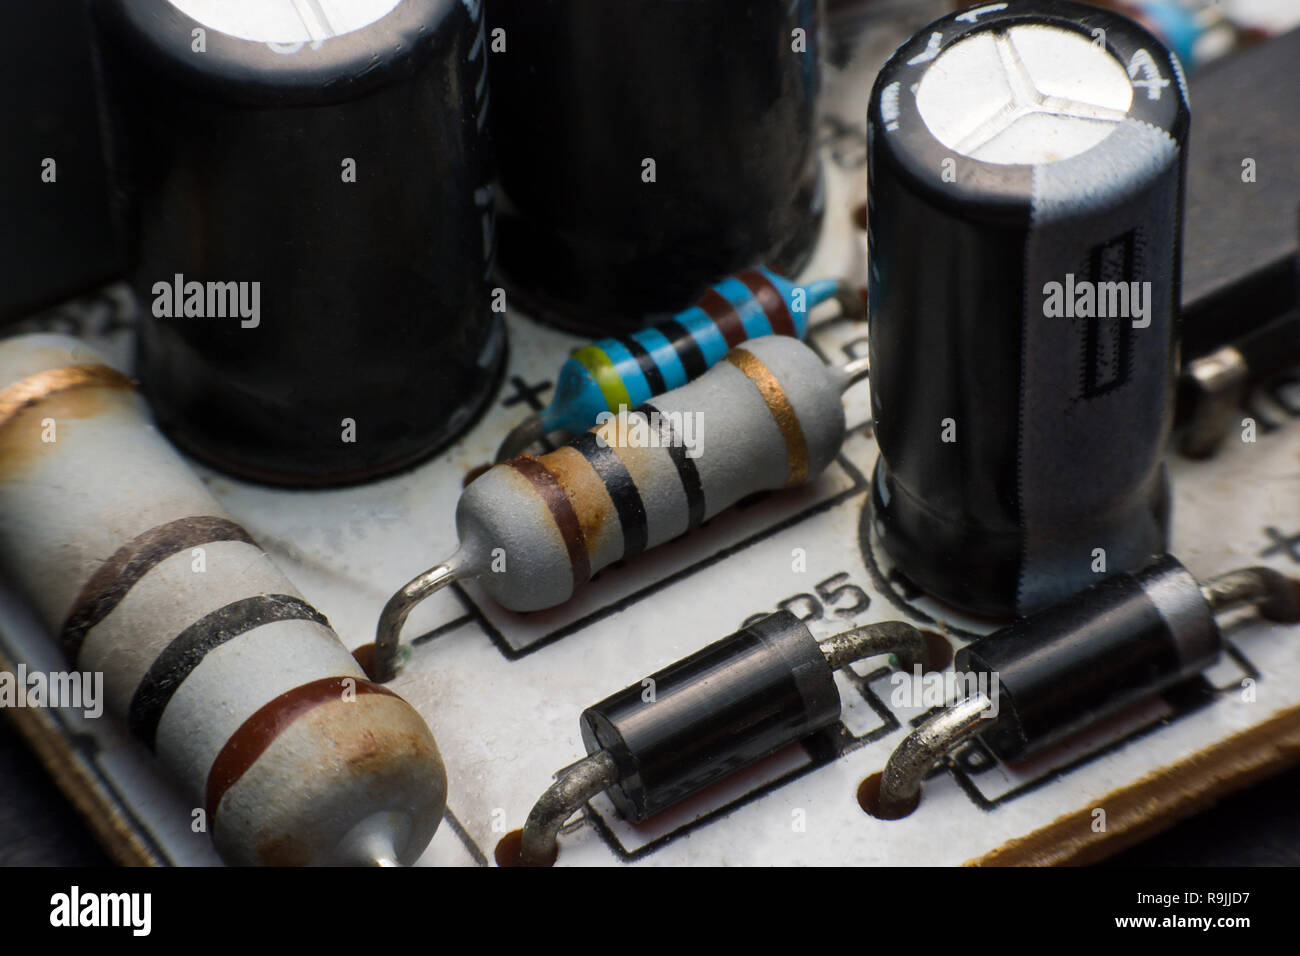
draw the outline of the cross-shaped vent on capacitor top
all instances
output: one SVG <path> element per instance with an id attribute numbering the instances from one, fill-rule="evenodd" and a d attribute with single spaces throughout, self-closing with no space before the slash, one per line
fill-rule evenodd
<path id="1" fill-rule="evenodd" d="M 964 37 L 937 56 L 915 91 L 918 109 L 928 128 L 944 145 L 964 155 L 992 163 L 1052 163 L 1085 152 L 1103 140 L 1128 114 L 1133 91 L 1124 67 L 1103 45 L 1076 31 L 1042 24 L 1026 24 L 998 30 L 989 29 Z"/>

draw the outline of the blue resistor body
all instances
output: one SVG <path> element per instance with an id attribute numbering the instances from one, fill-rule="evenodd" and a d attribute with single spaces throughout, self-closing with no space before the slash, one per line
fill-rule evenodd
<path id="1" fill-rule="evenodd" d="M 1207 3 L 1204 10 L 1198 10 L 1176 0 L 1131 0 L 1133 8 L 1120 10 L 1147 27 L 1175 53 L 1184 69 L 1189 73 L 1195 70 L 1197 63 L 1195 52 L 1197 42 L 1206 31 L 1209 20 L 1201 13 L 1217 12 Z"/>
<path id="2" fill-rule="evenodd" d="M 544 432 L 581 433 L 596 423 L 601 412 L 617 412 L 621 405 L 634 409 L 655 396 L 688 383 L 718 362 L 732 348 L 746 340 L 776 334 L 802 338 L 807 334 L 810 311 L 817 305 L 837 295 L 843 284 L 832 278 L 798 286 L 762 267 L 740 272 L 712 286 L 697 303 L 665 322 L 616 338 L 607 338 L 575 350 L 560 371 L 553 401 L 539 415 Z"/>

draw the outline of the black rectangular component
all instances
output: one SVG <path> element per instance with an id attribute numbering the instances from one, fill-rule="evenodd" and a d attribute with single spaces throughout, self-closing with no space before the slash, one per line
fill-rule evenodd
<path id="1" fill-rule="evenodd" d="M 1300 180 L 1295 159 L 1300 150 L 1300 29 L 1207 66 L 1190 81 L 1192 118 L 1187 169 L 1182 284 L 1183 361 L 1207 354 L 1295 305 L 1298 297 L 1297 257 L 1300 246 Z"/>

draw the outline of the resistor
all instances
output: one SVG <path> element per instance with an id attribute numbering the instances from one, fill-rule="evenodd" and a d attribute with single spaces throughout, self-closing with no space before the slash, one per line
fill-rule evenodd
<path id="1" fill-rule="evenodd" d="M 1252 607 L 1263 619 L 1281 623 L 1300 623 L 1300 582 L 1264 566 L 1228 572 L 1201 585 L 1175 558 L 1166 555 L 1137 573 L 1121 573 L 1060 603 L 976 641 L 956 653 L 956 668 L 974 675 L 977 691 L 927 720 L 896 748 L 882 774 L 873 814 L 887 820 L 909 815 L 920 800 L 921 782 L 934 765 L 964 741 L 978 734 L 998 758 L 1010 762 L 1026 759 L 1156 693 L 1198 673 L 1219 661 L 1223 641 L 1215 616 L 1240 607 Z"/>
<path id="2" fill-rule="evenodd" d="M 776 336 L 754 340 L 735 350 L 699 379 L 587 431 L 569 444 L 538 458 L 524 456 L 490 468 L 466 487 L 455 512 L 460 547 L 451 558 L 412 580 L 389 600 L 381 615 L 376 640 L 374 678 L 387 681 L 398 667 L 400 630 L 412 607 L 456 579 L 475 578 L 493 600 L 512 611 L 531 611 L 560 605 L 600 568 L 682 535 L 749 494 L 798 485 L 820 474 L 837 454 L 846 430 L 840 393 L 866 373 L 866 359 L 831 368 L 798 339 Z"/>
<path id="3" fill-rule="evenodd" d="M 925 638 L 912 626 L 897 621 L 862 625 L 819 643 L 800 618 L 784 610 L 761 619 L 583 711 L 580 732 L 588 756 L 557 774 L 557 783 L 536 803 L 523 829 L 520 861 L 525 865 L 550 865 L 556 857 L 558 832 L 567 819 L 598 792 L 607 791 L 621 814 L 638 823 L 750 764 L 833 724 L 840 717 L 841 703 L 833 672 L 868 657 L 892 653 L 904 671 L 929 668 L 930 656 Z M 653 700 L 645 699 L 645 686 L 655 687 Z"/>
<path id="4" fill-rule="evenodd" d="M 427 846 L 444 813 L 446 776 L 434 739 L 420 715 L 398 695 L 370 681 L 319 612 L 307 603 L 245 530 L 229 517 L 151 425 L 130 381 L 74 338 L 33 334 L 0 343 L 0 566 L 19 585 L 77 670 L 103 673 L 106 707 L 172 773 L 204 813 L 219 854 L 230 864 L 305 864 L 412 863 Z"/>
<path id="5" fill-rule="evenodd" d="M 605 338 L 575 350 L 560 369 L 552 402 L 543 410 L 525 419 L 509 433 L 497 452 L 497 462 L 517 456 L 555 431 L 576 435 L 595 425 L 601 412 L 616 413 L 620 407 L 636 408 L 655 396 L 693 381 L 723 358 L 727 351 L 750 339 L 780 334 L 802 339 L 807 335 L 811 309 L 834 298 L 845 317 L 866 317 L 862 295 L 844 280 L 821 279 L 799 287 L 764 267 L 744 270 L 715 284 L 693 305 L 664 322 L 618 337 Z"/>

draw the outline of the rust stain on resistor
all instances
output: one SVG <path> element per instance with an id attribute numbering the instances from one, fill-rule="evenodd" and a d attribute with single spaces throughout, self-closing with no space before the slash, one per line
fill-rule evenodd
<path id="1" fill-rule="evenodd" d="M 116 370 L 102 365 L 81 365 L 47 370 L 30 376 L 12 384 L 0 392 L 0 430 L 4 429 L 17 414 L 57 393 L 66 392 L 74 389 L 110 387 L 131 389 L 135 386 L 129 378 Z"/>
<path id="2" fill-rule="evenodd" d="M 47 370 L 18 381 L 0 391 L 0 478 L 12 476 L 43 454 L 52 452 L 57 446 L 57 441 L 43 441 L 41 422 L 47 418 L 57 421 L 93 418 L 111 406 L 113 390 L 123 395 L 134 389 L 134 383 L 122 373 L 103 365 L 83 365 Z"/>
<path id="3" fill-rule="evenodd" d="M 258 844 L 257 856 L 262 865 L 273 867 L 305 867 L 310 863 L 312 850 L 299 838 L 291 836 L 273 838 Z"/>
<path id="4" fill-rule="evenodd" d="M 615 510 L 602 481 L 583 455 L 575 449 L 567 446 L 545 455 L 540 459 L 559 484 L 573 508 L 583 535 L 589 556 L 593 561 L 598 557 L 596 553 L 607 516 Z"/>
<path id="5" fill-rule="evenodd" d="M 247 719 L 227 742 L 214 761 L 207 780 L 205 805 L 210 817 L 214 817 L 227 790 L 237 782 L 279 735 L 305 713 L 330 701 L 341 700 L 346 680 L 353 680 L 355 694 L 376 694 L 397 697 L 391 690 L 368 681 L 331 676 L 294 688 L 269 702 Z"/>

